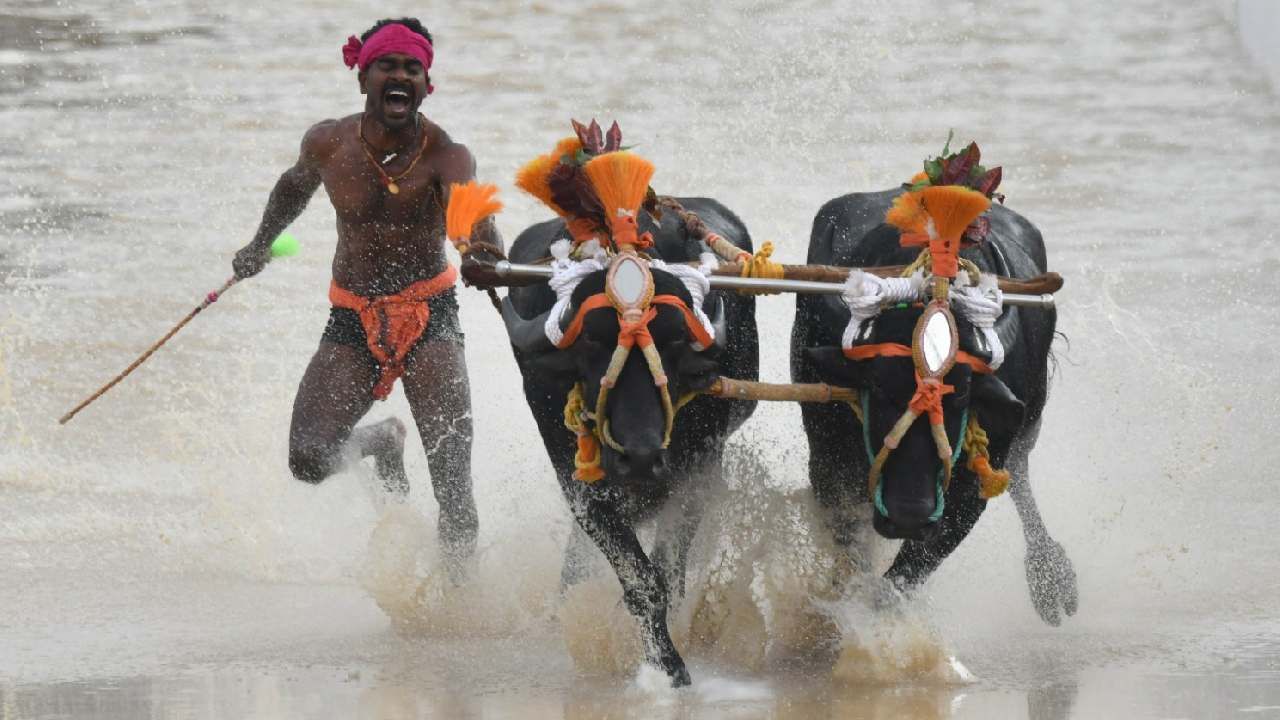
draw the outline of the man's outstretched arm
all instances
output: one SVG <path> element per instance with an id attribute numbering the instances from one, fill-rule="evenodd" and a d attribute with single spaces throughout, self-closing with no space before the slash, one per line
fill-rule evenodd
<path id="1" fill-rule="evenodd" d="M 328 141 L 333 125 L 331 120 L 313 127 L 303 139 L 300 155 L 297 163 L 282 174 L 270 194 L 263 217 L 252 241 L 238 251 L 233 261 L 233 267 L 236 277 L 240 279 L 251 277 L 261 271 L 270 259 L 270 247 L 275 238 L 301 214 L 321 182 L 320 168 L 322 158 L 329 145 Z"/>

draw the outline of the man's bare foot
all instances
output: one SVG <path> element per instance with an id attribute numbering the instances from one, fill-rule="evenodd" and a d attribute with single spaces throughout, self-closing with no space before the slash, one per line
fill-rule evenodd
<path id="1" fill-rule="evenodd" d="M 391 417 L 377 423 L 356 429 L 352 436 L 357 443 L 362 456 L 374 456 L 377 476 L 387 491 L 396 495 L 405 496 L 409 491 L 409 482 L 403 465 L 404 443 L 407 432 L 404 423 L 397 418 Z"/>
<path id="2" fill-rule="evenodd" d="M 465 501 L 456 502 L 449 508 L 441 508 L 438 530 L 444 562 L 452 582 L 456 585 L 462 584 L 469 574 L 475 552 L 478 532 L 478 521 L 473 498 L 468 497 Z"/>

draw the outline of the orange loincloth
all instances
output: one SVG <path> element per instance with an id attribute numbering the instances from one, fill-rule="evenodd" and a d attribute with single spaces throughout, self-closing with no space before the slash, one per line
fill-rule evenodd
<path id="1" fill-rule="evenodd" d="M 457 269 L 450 265 L 437 276 L 414 283 L 397 294 L 368 298 L 357 295 L 337 285 L 336 281 L 331 284 L 329 299 L 334 306 L 357 312 L 365 332 L 368 348 L 380 367 L 381 373 L 372 393 L 376 399 L 386 399 L 396 380 L 404 374 L 404 360 L 428 327 L 430 316 L 429 299 L 453 287 L 457 278 Z"/>

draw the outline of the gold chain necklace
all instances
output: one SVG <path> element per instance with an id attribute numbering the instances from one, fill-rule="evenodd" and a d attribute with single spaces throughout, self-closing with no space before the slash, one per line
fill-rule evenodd
<path id="1" fill-rule="evenodd" d="M 422 127 L 422 137 L 421 146 L 418 152 L 405 170 L 394 177 L 389 176 L 371 153 L 369 145 L 364 136 L 363 127 L 363 114 L 359 126 L 359 137 L 364 154 L 379 175 L 381 181 L 388 191 L 394 195 L 399 193 L 400 189 L 397 183 L 411 173 L 425 152 L 429 143 L 426 128 Z M 420 114 L 417 116 L 420 121 L 425 119 Z"/>

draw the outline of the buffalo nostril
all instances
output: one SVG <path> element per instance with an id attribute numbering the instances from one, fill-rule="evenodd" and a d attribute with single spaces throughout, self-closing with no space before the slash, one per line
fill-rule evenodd
<path id="1" fill-rule="evenodd" d="M 665 462 L 664 453 L 660 450 L 636 450 L 630 451 L 624 456 L 622 464 L 626 465 L 632 474 L 649 475 L 664 468 Z"/>

